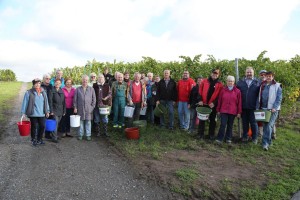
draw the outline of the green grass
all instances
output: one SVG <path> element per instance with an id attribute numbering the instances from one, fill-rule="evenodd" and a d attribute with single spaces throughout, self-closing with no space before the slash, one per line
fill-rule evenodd
<path id="1" fill-rule="evenodd" d="M 16 96 L 17 96 L 22 84 L 21 82 L 0 82 L 0 122 L 4 122 L 2 121 L 6 118 L 4 114 L 5 111 L 13 106 L 13 101 Z"/>

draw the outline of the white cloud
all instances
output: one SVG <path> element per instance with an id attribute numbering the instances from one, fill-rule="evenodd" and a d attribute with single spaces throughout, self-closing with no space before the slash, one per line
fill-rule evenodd
<path id="1" fill-rule="evenodd" d="M 36 75 L 51 71 L 55 67 L 61 67 L 79 65 L 84 65 L 86 61 L 93 59 L 105 61 L 110 61 L 114 59 L 128 61 L 135 61 L 140 60 L 142 56 L 149 56 L 164 61 L 177 60 L 179 55 L 212 54 L 218 59 L 232 59 L 236 57 L 244 57 L 253 60 L 263 49 L 268 51 L 268 56 L 274 59 L 288 59 L 300 52 L 300 44 L 289 40 L 283 33 L 283 27 L 288 21 L 293 10 L 300 2 L 299 0 L 247 1 L 230 0 L 226 1 L 218 0 L 207 1 L 201 0 L 155 0 L 151 1 L 125 0 L 100 1 L 92 0 L 82 1 L 60 0 L 38 1 L 30 6 L 30 10 L 19 10 L 23 7 L 28 8 L 27 2 L 19 1 L 16 8 L 9 6 L 1 14 L 0 24 L 1 30 L 6 30 L 5 34 L 9 36 L 9 31 L 19 33 L 14 36 L 15 40 L 0 35 L 0 66 L 15 66 L 20 80 L 30 80 Z M 21 22 L 20 26 L 11 28 L 8 21 L 19 18 Z M 146 26 L 154 23 L 153 29 L 161 27 L 156 25 L 167 24 L 156 34 Z M 27 69 L 34 69 L 31 73 Z"/>

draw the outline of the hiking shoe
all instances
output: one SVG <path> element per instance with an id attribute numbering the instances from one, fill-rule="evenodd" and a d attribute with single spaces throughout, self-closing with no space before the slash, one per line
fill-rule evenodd
<path id="1" fill-rule="evenodd" d="M 268 151 L 268 146 L 263 146 L 263 150 Z"/>
<path id="2" fill-rule="evenodd" d="M 222 144 L 222 141 L 221 141 L 217 139 L 216 141 L 215 139 L 215 143 L 219 145 Z"/>
<path id="3" fill-rule="evenodd" d="M 78 136 L 78 138 L 77 139 L 81 141 L 82 140 L 82 136 Z"/>
<path id="4" fill-rule="evenodd" d="M 233 142 L 230 140 L 226 140 L 227 145 L 228 144 L 231 144 Z"/>
<path id="5" fill-rule="evenodd" d="M 91 141 L 91 136 L 87 136 L 86 139 L 87 141 Z"/>
<path id="6" fill-rule="evenodd" d="M 63 138 L 67 137 L 66 136 L 66 133 L 64 133 L 60 136 Z"/>
<path id="7" fill-rule="evenodd" d="M 252 143 L 256 145 L 258 142 L 258 140 L 256 139 L 251 141 L 253 142 Z"/>
<path id="8" fill-rule="evenodd" d="M 35 140 L 31 140 L 32 147 L 33 146 L 37 146 L 37 141 Z"/>
<path id="9" fill-rule="evenodd" d="M 42 140 L 38 140 L 37 143 L 37 145 L 45 145 L 45 142 Z"/>
<path id="10" fill-rule="evenodd" d="M 118 128 L 120 126 L 117 125 L 113 125 L 113 128 Z"/>

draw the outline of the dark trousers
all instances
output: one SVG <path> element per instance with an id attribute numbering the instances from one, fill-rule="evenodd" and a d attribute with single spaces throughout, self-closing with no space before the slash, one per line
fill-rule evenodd
<path id="1" fill-rule="evenodd" d="M 34 140 L 34 139 L 37 140 L 41 140 L 44 132 L 45 130 L 45 117 L 28 117 L 30 118 L 31 126 L 31 139 Z"/>
<path id="2" fill-rule="evenodd" d="M 211 114 L 209 116 L 209 136 L 212 140 L 215 134 L 216 122 L 216 109 L 215 106 L 212 110 Z M 201 138 L 202 137 L 204 136 L 205 124 L 206 121 L 200 120 L 199 119 L 198 134 Z"/>
<path id="3" fill-rule="evenodd" d="M 257 135 L 258 129 L 257 123 L 255 119 L 254 110 L 250 109 L 243 109 L 242 112 L 242 116 L 241 114 L 242 119 L 243 131 L 243 139 L 247 139 L 248 138 L 249 124 L 249 122 L 251 127 L 252 133 L 252 140 L 253 140 L 257 139 Z"/>
<path id="4" fill-rule="evenodd" d="M 133 121 L 139 120 L 140 119 L 141 103 L 134 103 L 134 110 L 133 117 L 131 118 L 129 118 L 128 123 L 129 123 L 129 127 L 132 127 L 133 125 Z"/>
<path id="5" fill-rule="evenodd" d="M 68 108 L 67 107 L 65 116 L 63 116 L 60 123 L 61 125 L 61 132 L 64 133 L 70 133 L 70 115 L 73 115 L 73 108 Z"/>
<path id="6" fill-rule="evenodd" d="M 223 141 L 224 137 L 224 134 L 226 137 L 224 138 L 227 140 L 231 140 L 232 136 L 233 127 L 233 123 L 235 118 L 235 115 L 222 113 L 220 114 L 221 122 L 217 138 L 219 141 Z M 226 130 L 226 136 L 225 134 L 225 128 Z"/>

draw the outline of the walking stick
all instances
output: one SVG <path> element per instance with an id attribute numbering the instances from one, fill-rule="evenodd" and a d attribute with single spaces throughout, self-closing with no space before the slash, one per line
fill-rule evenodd
<path id="1" fill-rule="evenodd" d="M 236 84 L 239 80 L 239 75 L 238 62 L 238 58 L 235 58 L 235 64 L 236 78 Z M 242 136 L 241 131 L 240 118 L 238 118 L 238 130 L 239 138 L 243 137 Z"/>

